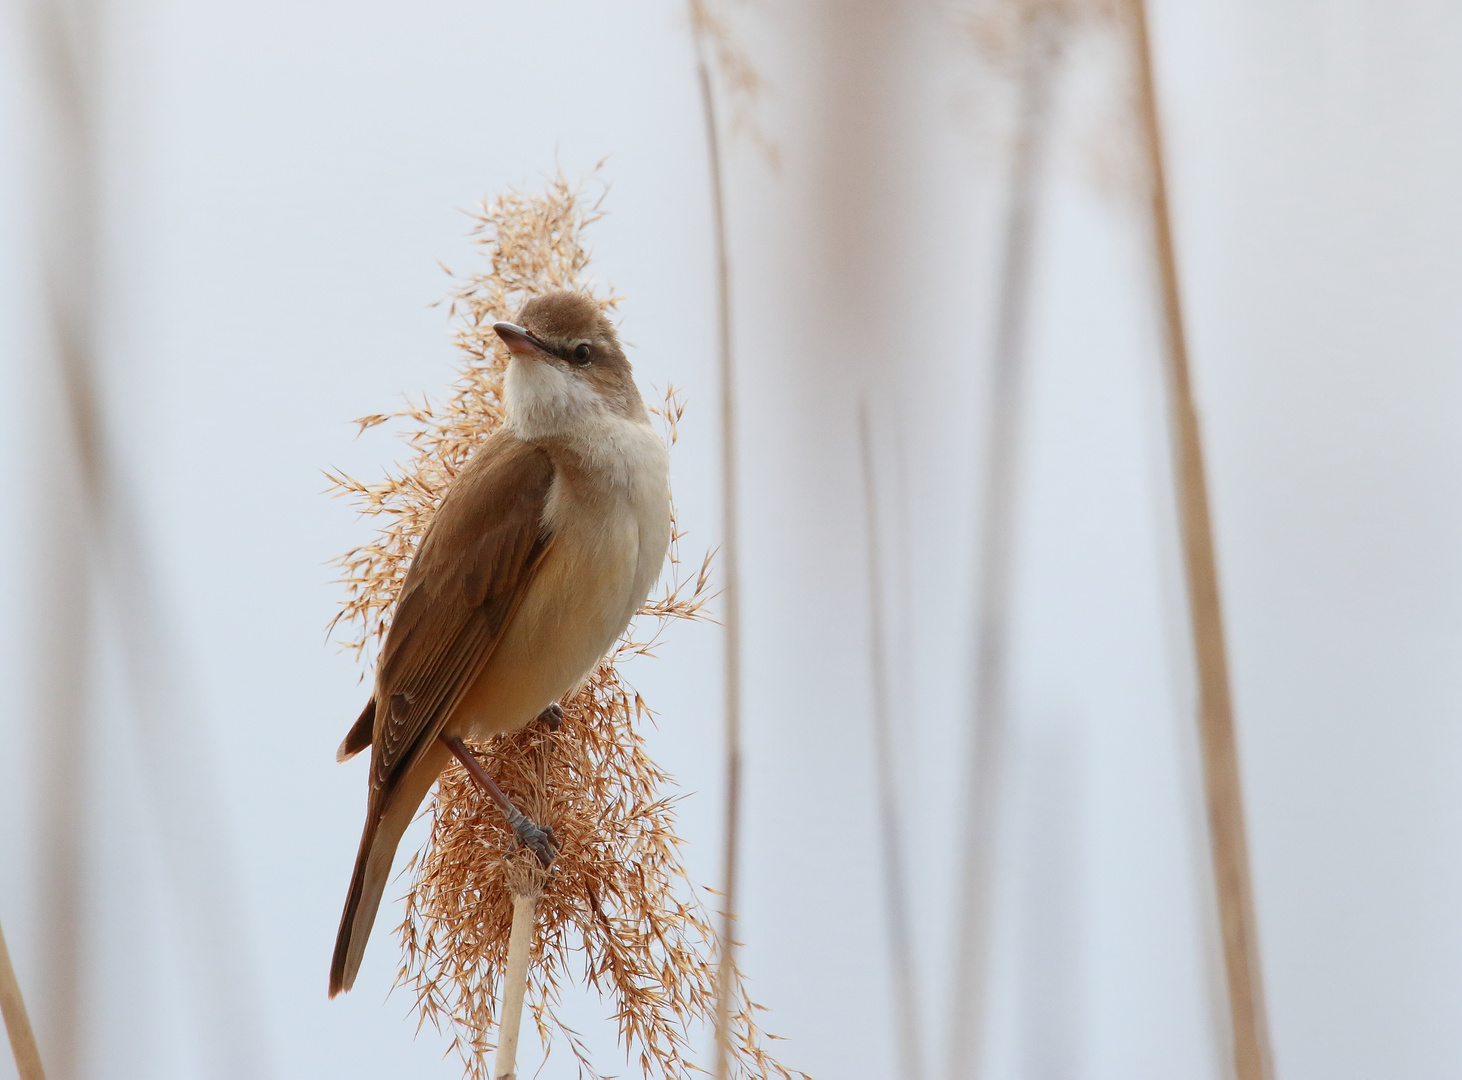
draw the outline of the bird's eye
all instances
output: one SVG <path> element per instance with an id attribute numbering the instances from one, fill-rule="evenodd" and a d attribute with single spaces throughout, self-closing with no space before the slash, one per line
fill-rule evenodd
<path id="1" fill-rule="evenodd" d="M 574 348 L 573 357 L 576 363 L 581 364 L 588 364 L 591 354 L 591 346 L 587 343 L 580 343 Z"/>

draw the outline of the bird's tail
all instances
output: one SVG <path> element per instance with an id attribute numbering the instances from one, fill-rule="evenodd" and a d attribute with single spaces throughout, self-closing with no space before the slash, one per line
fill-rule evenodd
<path id="1" fill-rule="evenodd" d="M 450 753 L 438 743 L 408 773 L 392 793 L 384 809 L 372 802 L 362 835 L 349 891 L 340 923 L 331 966 L 329 992 L 331 998 L 353 986 L 378 910 L 400 840 L 421 802 L 446 763 Z"/>

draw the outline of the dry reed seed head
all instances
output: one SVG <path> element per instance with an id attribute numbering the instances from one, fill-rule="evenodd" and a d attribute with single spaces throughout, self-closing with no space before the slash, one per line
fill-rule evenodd
<path id="1" fill-rule="evenodd" d="M 689 0 L 690 18 L 693 32 L 709 46 L 722 82 L 735 101 L 750 103 L 765 90 L 766 84 L 749 55 L 739 45 L 732 31 L 728 17 L 710 0 Z"/>
<path id="2" fill-rule="evenodd" d="M 1121 0 L 959 0 L 949 8 L 951 18 L 964 30 L 976 54 L 1004 83 L 1020 82 L 1029 62 L 1073 68 L 1075 84 L 1065 96 L 1064 108 L 1074 109 L 1081 170 L 1100 193 L 1120 201 L 1144 201 L 1150 197 L 1150 184 L 1138 129 L 1133 57 L 1131 53 L 1131 6 Z M 1032 54 L 1032 46 L 1039 46 L 1043 55 Z"/>
<path id="3" fill-rule="evenodd" d="M 780 149 L 756 120 L 756 103 L 769 87 L 748 52 L 738 42 L 724 4 L 713 0 L 688 0 L 689 18 L 699 57 L 708 74 L 713 70 L 725 92 L 729 107 L 729 129 L 750 139 L 761 151 L 774 169 L 780 167 Z M 748 0 L 738 0 L 738 6 L 747 6 Z"/>
<path id="4" fill-rule="evenodd" d="M 563 1037 L 584 1076 L 596 1076 L 583 1040 L 558 1021 L 555 1010 L 569 981 L 578 981 L 611 999 L 624 1052 L 646 1074 L 680 1079 L 702 1072 L 690 1057 L 690 1033 L 715 1022 L 717 937 L 682 868 L 669 777 L 649 758 L 637 726 L 651 716 L 645 702 L 619 675 L 623 661 L 652 653 L 665 627 L 677 620 L 702 618 L 711 595 L 709 554 L 689 579 L 679 577 L 678 529 L 672 529 L 671 574 L 662 594 L 648 601 L 638 622 L 564 707 L 564 722 L 555 732 L 538 723 L 477 748 L 489 773 L 523 812 L 555 830 L 559 855 L 547 873 L 517 844 L 501 816 L 458 764 L 445 771 L 425 812 L 431 822 L 427 845 L 406 864 L 412 880 L 399 933 L 404 952 L 398 982 L 414 990 L 419 1023 L 447 1030 L 471 1080 L 486 1080 L 515 894 L 539 894 L 526 1003 L 546 1047 Z M 583 233 L 601 214 L 559 175 L 540 196 L 509 191 L 476 212 L 473 232 L 487 266 L 463 280 L 450 296 L 462 366 L 445 401 L 412 403 L 394 414 L 361 418 L 362 430 L 393 419 L 401 424 L 410 453 L 406 462 L 372 485 L 335 473 L 330 482 L 379 525 L 377 538 L 338 559 L 347 595 L 332 626 L 359 655 L 387 632 L 392 604 L 418 542 L 451 480 L 477 446 L 503 422 L 501 380 L 508 356 L 490 326 L 515 314 L 531 296 L 559 288 L 592 293 Z M 798 1077 L 768 1056 L 738 973 L 733 1048 L 738 1077 Z M 672 444 L 685 407 L 673 388 L 653 407 Z M 607 310 L 616 303 L 611 295 L 597 301 Z"/>
<path id="5" fill-rule="evenodd" d="M 1140 121 L 1139 98 L 1131 5 L 1114 5 L 1103 34 L 1088 36 L 1085 81 L 1077 86 L 1072 98 L 1085 102 L 1086 115 L 1080 121 L 1080 149 L 1089 179 L 1100 193 L 1112 199 L 1133 204 L 1145 204 L 1151 196 L 1151 184 Z"/>
<path id="6" fill-rule="evenodd" d="M 1117 28 L 1122 16 L 1120 0 L 967 0 L 951 6 L 952 19 L 964 29 L 976 51 L 991 67 L 1008 75 L 1019 71 L 1029 35 L 1041 25 L 1049 31 L 1053 27 L 1063 36 L 1082 30 Z"/>

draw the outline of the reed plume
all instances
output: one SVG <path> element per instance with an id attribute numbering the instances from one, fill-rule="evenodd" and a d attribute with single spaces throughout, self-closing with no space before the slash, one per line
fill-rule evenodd
<path id="1" fill-rule="evenodd" d="M 1059 24 L 1065 33 L 1101 28 L 1114 29 L 1120 26 L 1121 0 L 973 0 L 957 4 L 952 10 L 953 17 L 967 32 L 982 60 L 996 70 L 1011 77 L 1019 77 L 1028 60 L 1026 55 L 1032 29 L 1043 23 Z"/>
<path id="2" fill-rule="evenodd" d="M 756 146 L 774 169 L 780 165 L 780 148 L 759 124 L 754 106 L 767 90 L 767 81 L 735 34 L 724 4 L 706 0 L 686 0 L 703 93 L 710 94 L 709 74 L 714 71 L 722 98 L 729 107 L 726 111 L 729 133 L 744 137 Z M 715 101 L 711 99 L 707 136 L 712 139 L 716 138 Z"/>
<path id="3" fill-rule="evenodd" d="M 411 860 L 405 919 L 398 931 L 404 954 L 397 983 L 414 992 L 419 1021 L 447 1030 L 471 1080 L 486 1079 L 517 896 L 536 900 L 537 914 L 526 1001 L 546 1048 L 563 1035 L 583 1076 L 598 1077 L 586 1046 L 555 1014 L 566 983 L 576 978 L 612 1000 L 620 1043 L 645 1075 L 679 1078 L 698 1072 L 689 1043 L 695 1029 L 715 1024 L 719 942 L 708 913 L 696 897 L 680 862 L 670 778 L 649 758 L 638 727 L 651 713 L 620 672 L 630 657 L 649 655 L 671 622 L 704 618 L 710 594 L 710 556 L 683 573 L 677 528 L 672 537 L 670 582 L 641 610 L 640 631 L 634 626 L 570 701 L 557 731 L 538 723 L 475 748 L 483 764 L 514 803 L 557 835 L 558 857 L 547 873 L 516 846 L 512 832 L 475 783 L 456 763 L 443 774 L 426 811 L 431 829 L 425 849 Z M 359 655 L 385 635 L 395 594 L 446 487 L 482 441 L 503 422 L 502 378 L 509 357 L 490 325 L 513 316 L 526 299 L 554 288 L 597 294 L 606 309 L 618 301 L 591 281 L 584 234 L 602 210 L 559 175 L 538 196 L 511 190 L 475 213 L 474 237 L 488 264 L 453 291 L 450 304 L 463 365 L 447 398 L 360 419 L 361 430 L 396 419 L 411 451 L 408 461 L 376 484 L 334 474 L 331 483 L 381 526 L 375 540 L 340 557 L 347 596 L 332 626 Z M 753 1005 L 735 975 L 731 1048 L 737 1076 L 797 1077 L 765 1053 Z M 672 390 L 657 409 L 672 445 L 684 407 Z"/>

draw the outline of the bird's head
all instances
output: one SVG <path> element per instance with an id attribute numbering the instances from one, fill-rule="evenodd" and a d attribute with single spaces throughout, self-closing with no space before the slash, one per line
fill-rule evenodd
<path id="1" fill-rule="evenodd" d="M 512 354 L 505 378 L 505 401 L 509 425 L 527 438 L 570 435 L 606 415 L 647 421 L 647 414 L 617 334 L 599 304 L 586 294 L 558 290 L 533 299 L 522 306 L 515 323 L 497 322 L 493 328 Z"/>

